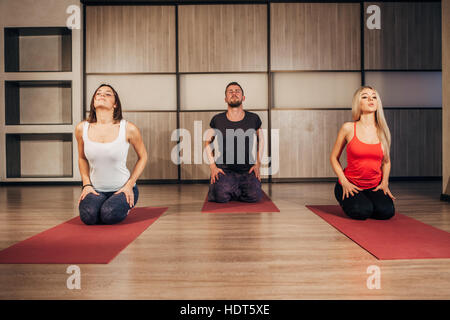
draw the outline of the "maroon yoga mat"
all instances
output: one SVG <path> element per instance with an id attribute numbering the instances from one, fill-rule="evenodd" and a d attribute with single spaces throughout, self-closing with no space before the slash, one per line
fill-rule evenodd
<path id="1" fill-rule="evenodd" d="M 74 218 L 0 251 L 0 264 L 107 264 L 163 214 L 168 209 L 161 207 L 136 207 L 131 210 L 127 218 L 120 223 L 113 225 L 85 225 L 79 217 Z"/>
<path id="2" fill-rule="evenodd" d="M 436 228 L 401 214 L 396 213 L 394 217 L 388 220 L 380 220 L 368 219 L 364 221 L 349 219 L 339 205 L 319 205 L 309 206 L 305 206 L 359 245 L 380 260 L 415 259 L 450 258 L 450 233 Z"/>
<path id="3" fill-rule="evenodd" d="M 225 203 L 209 202 L 206 198 L 201 212 L 210 213 L 251 213 L 274 212 L 280 212 L 280 211 L 267 195 L 263 191 L 263 196 L 261 201 L 252 203 L 237 201 L 232 201 Z"/>

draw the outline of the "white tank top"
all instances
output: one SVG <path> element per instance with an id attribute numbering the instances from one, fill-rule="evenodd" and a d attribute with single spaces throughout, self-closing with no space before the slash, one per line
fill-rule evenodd
<path id="1" fill-rule="evenodd" d="M 103 143 L 91 141 L 88 137 L 89 122 L 85 121 L 83 129 L 84 152 L 90 167 L 90 180 L 95 190 L 102 192 L 111 192 L 119 190 L 128 180 L 130 176 L 130 173 L 126 165 L 129 144 L 126 140 L 126 120 L 122 119 L 120 122 L 119 136 L 114 141 L 107 143 Z"/>

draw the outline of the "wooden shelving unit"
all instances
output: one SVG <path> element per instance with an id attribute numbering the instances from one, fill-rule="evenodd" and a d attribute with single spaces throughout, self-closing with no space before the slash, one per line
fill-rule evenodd
<path id="1" fill-rule="evenodd" d="M 35 15 L 26 15 L 30 8 L 28 1 L 20 0 L 11 3 L 7 3 L 2 6 L 8 13 L 0 23 L 0 31 L 3 48 L 0 58 L 0 116 L 0 182 L 79 181 L 79 176 L 76 158 L 77 148 L 76 141 L 73 133 L 76 125 L 82 118 L 81 92 L 82 56 L 82 29 L 69 29 L 66 25 L 66 8 L 74 4 L 82 7 L 79 1 L 64 0 L 57 2 L 44 0 L 33 8 Z"/>

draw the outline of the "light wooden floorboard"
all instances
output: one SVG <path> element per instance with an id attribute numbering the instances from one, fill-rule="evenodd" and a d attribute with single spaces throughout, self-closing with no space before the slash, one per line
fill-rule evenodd
<path id="1" fill-rule="evenodd" d="M 305 204 L 335 204 L 332 183 L 290 183 L 264 184 L 263 188 L 282 212 L 277 213 L 243 214 L 209 214 L 200 212 L 208 188 L 207 184 L 185 185 L 141 185 L 138 206 L 169 206 L 165 214 L 152 225 L 107 265 L 81 265 L 81 290 L 69 290 L 66 286 L 68 265 L 0 265 L 0 299 L 242 299 L 450 299 L 450 259 L 380 261 L 307 209 Z M 76 186 L 1 186 L 0 191 L 0 250 L 78 215 L 76 204 L 81 189 Z M 395 203 L 397 211 L 450 233 L 450 203 L 439 201 L 441 182 L 391 182 L 391 190 L 398 199 Z M 371 264 L 381 267 L 381 290 L 369 290 L 366 285 L 368 275 L 366 271 Z"/>

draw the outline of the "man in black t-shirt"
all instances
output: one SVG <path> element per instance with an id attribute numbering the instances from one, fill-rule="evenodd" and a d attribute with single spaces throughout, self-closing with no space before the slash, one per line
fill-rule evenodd
<path id="1" fill-rule="evenodd" d="M 240 85 L 236 82 L 230 82 L 225 89 L 225 101 L 228 105 L 228 111 L 216 115 L 212 118 L 205 145 L 210 163 L 211 177 L 208 195 L 208 201 L 223 202 L 234 200 L 249 202 L 256 202 L 261 200 L 262 196 L 260 172 L 260 161 L 263 149 L 263 137 L 261 129 L 262 122 L 257 114 L 243 110 L 242 103 L 245 99 L 244 93 Z M 215 162 L 212 152 L 211 145 L 215 138 L 218 143 L 218 150 L 213 150 L 219 153 Z M 252 152 L 255 142 L 257 146 L 256 159 Z"/>

